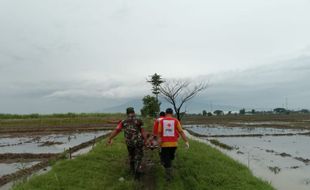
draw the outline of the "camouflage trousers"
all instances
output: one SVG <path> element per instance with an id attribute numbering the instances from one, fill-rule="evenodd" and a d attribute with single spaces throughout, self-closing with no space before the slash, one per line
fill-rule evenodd
<path id="1" fill-rule="evenodd" d="M 143 155 L 143 145 L 141 146 L 127 146 L 128 151 L 129 155 L 130 168 L 132 172 L 136 175 L 141 172 L 141 166 Z"/>

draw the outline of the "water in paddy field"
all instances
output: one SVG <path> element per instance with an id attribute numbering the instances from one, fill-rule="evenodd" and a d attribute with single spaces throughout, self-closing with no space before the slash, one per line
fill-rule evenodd
<path id="1" fill-rule="evenodd" d="M 26 137 L 0 137 L 0 154 L 7 153 L 31 153 L 35 154 L 42 153 L 60 153 L 67 149 L 78 145 L 84 142 L 86 142 L 100 136 L 104 135 L 108 133 L 108 131 L 97 131 L 95 132 L 76 133 L 68 134 L 56 134 L 40 136 Z"/>
<path id="2" fill-rule="evenodd" d="M 95 132 L 85 132 L 81 133 L 61 134 L 39 135 L 28 137 L 29 136 L 20 137 L 0 136 L 0 154 L 11 153 L 17 154 L 24 153 L 38 154 L 43 153 L 60 153 L 69 148 L 76 146 L 93 139 L 106 134 L 111 131 L 97 131 Z M 0 177 L 9 174 L 19 171 L 19 170 L 29 168 L 40 162 L 36 161 L 32 161 L 14 162 L 13 163 L 9 160 L 3 160 L 0 163 Z M 72 154 L 73 157 L 89 152 L 92 148 L 92 146 L 80 150 Z"/>
<path id="3" fill-rule="evenodd" d="M 29 162 L 23 163 L 21 162 L 17 163 L 19 162 L 15 163 L 12 163 L 8 164 L 4 163 L 0 163 L 0 168 L 1 168 L 0 172 L 0 176 L 1 176 L 13 173 L 22 169 L 30 168 L 32 166 L 39 163 L 40 162 Z"/>
<path id="4" fill-rule="evenodd" d="M 255 175 L 271 183 L 276 188 L 280 190 L 310 190 L 310 135 L 297 135 L 300 133 L 310 132 L 308 130 L 296 129 L 263 128 L 256 128 L 250 129 L 247 127 L 225 127 L 217 125 L 212 125 L 209 127 L 205 125 L 196 125 L 192 126 L 184 126 L 196 133 L 209 136 L 222 136 L 220 137 L 202 137 L 200 139 L 206 142 L 211 139 L 215 139 L 234 148 L 231 151 L 216 147 L 231 157 L 249 167 Z M 264 136 L 258 137 L 231 137 L 228 135 L 247 135 L 250 134 L 261 134 Z M 297 134 L 290 136 L 270 136 L 273 134 L 290 134 L 292 133 Z M 229 137 L 225 137 L 226 134 Z"/>
<path id="5" fill-rule="evenodd" d="M 283 134 L 290 134 L 303 133 L 310 132 L 310 130 L 299 129 L 281 128 L 276 128 L 268 127 L 270 128 L 254 127 L 225 127 L 221 125 L 218 125 L 214 124 L 212 125 L 187 125 L 183 127 L 186 128 L 190 128 L 190 130 L 199 134 L 211 136 L 215 136 L 234 135 L 251 135 L 258 134 L 262 135 Z"/>

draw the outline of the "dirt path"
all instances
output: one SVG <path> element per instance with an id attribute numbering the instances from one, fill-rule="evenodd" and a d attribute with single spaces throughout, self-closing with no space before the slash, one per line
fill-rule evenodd
<path id="1" fill-rule="evenodd" d="M 158 149 L 153 150 L 147 149 L 145 149 L 144 154 L 143 162 L 144 174 L 141 179 L 141 189 L 146 190 L 155 190 L 156 188 L 156 164 L 160 164 L 156 162 L 158 155 Z"/>

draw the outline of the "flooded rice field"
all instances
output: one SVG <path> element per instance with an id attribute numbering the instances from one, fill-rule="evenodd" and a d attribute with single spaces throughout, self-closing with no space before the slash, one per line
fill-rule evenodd
<path id="1" fill-rule="evenodd" d="M 104 131 L 82 132 L 75 132 L 63 134 L 35 135 L 23 134 L 13 135 L 15 136 L 7 135 L 0 135 L 0 190 L 1 186 L 17 178 L 17 176 L 22 176 L 19 172 L 23 173 L 22 170 L 26 170 L 26 172 L 30 174 L 38 169 L 41 169 L 47 166 L 49 159 L 54 159 L 61 155 L 61 153 L 70 149 L 70 158 L 73 158 L 85 153 L 89 152 L 92 148 L 93 143 L 95 143 L 95 139 L 103 137 L 111 131 Z"/>
<path id="2" fill-rule="evenodd" d="M 293 189 L 298 190 L 310 190 L 310 147 L 309 149 L 310 139 L 309 130 L 301 129 L 291 129 L 287 128 L 283 129 L 277 128 L 267 128 L 249 127 L 249 125 L 238 127 L 228 127 L 217 125 L 190 125 L 185 127 L 190 133 L 205 142 L 212 144 L 226 154 L 242 163 L 250 168 L 255 175 L 271 183 L 276 188 L 280 190 L 289 190 Z"/>
<path id="3" fill-rule="evenodd" d="M 265 135 L 272 136 L 290 135 L 303 134 L 309 134 L 310 130 L 301 129 L 285 128 L 278 128 L 266 127 L 262 128 L 258 127 L 251 127 L 247 125 L 247 127 L 223 127 L 223 125 L 211 124 L 209 125 L 193 125 L 187 126 L 185 127 L 196 133 L 203 136 L 208 137 L 218 137 L 239 136 L 267 136 Z"/>
<path id="4" fill-rule="evenodd" d="M 35 154 L 44 153 L 60 153 L 69 148 L 103 135 L 107 133 L 107 131 L 96 131 L 94 132 L 75 133 L 67 134 L 55 134 L 40 136 L 20 137 L 0 136 L 0 154 L 7 153 L 31 153 Z"/>
<path id="5" fill-rule="evenodd" d="M 0 176 L 1 176 L 13 173 L 19 170 L 26 168 L 28 168 L 40 162 L 18 162 L 16 163 L 10 163 L 8 164 L 4 163 L 0 163 L 0 168 L 1 168 L 0 172 Z"/>

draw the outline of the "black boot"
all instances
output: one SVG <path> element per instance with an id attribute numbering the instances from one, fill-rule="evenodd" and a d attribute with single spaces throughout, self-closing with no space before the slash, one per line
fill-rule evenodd
<path id="1" fill-rule="evenodd" d="M 135 174 L 135 163 L 134 162 L 130 162 L 130 172 L 133 174 Z"/>
<path id="2" fill-rule="evenodd" d="M 142 168 L 141 163 L 138 162 L 136 168 L 135 169 L 135 173 L 134 174 L 135 180 L 140 180 L 143 173 L 142 172 Z"/>
<path id="3" fill-rule="evenodd" d="M 172 167 L 168 168 L 165 168 L 166 180 L 166 181 L 170 182 L 173 178 L 172 171 Z"/>

